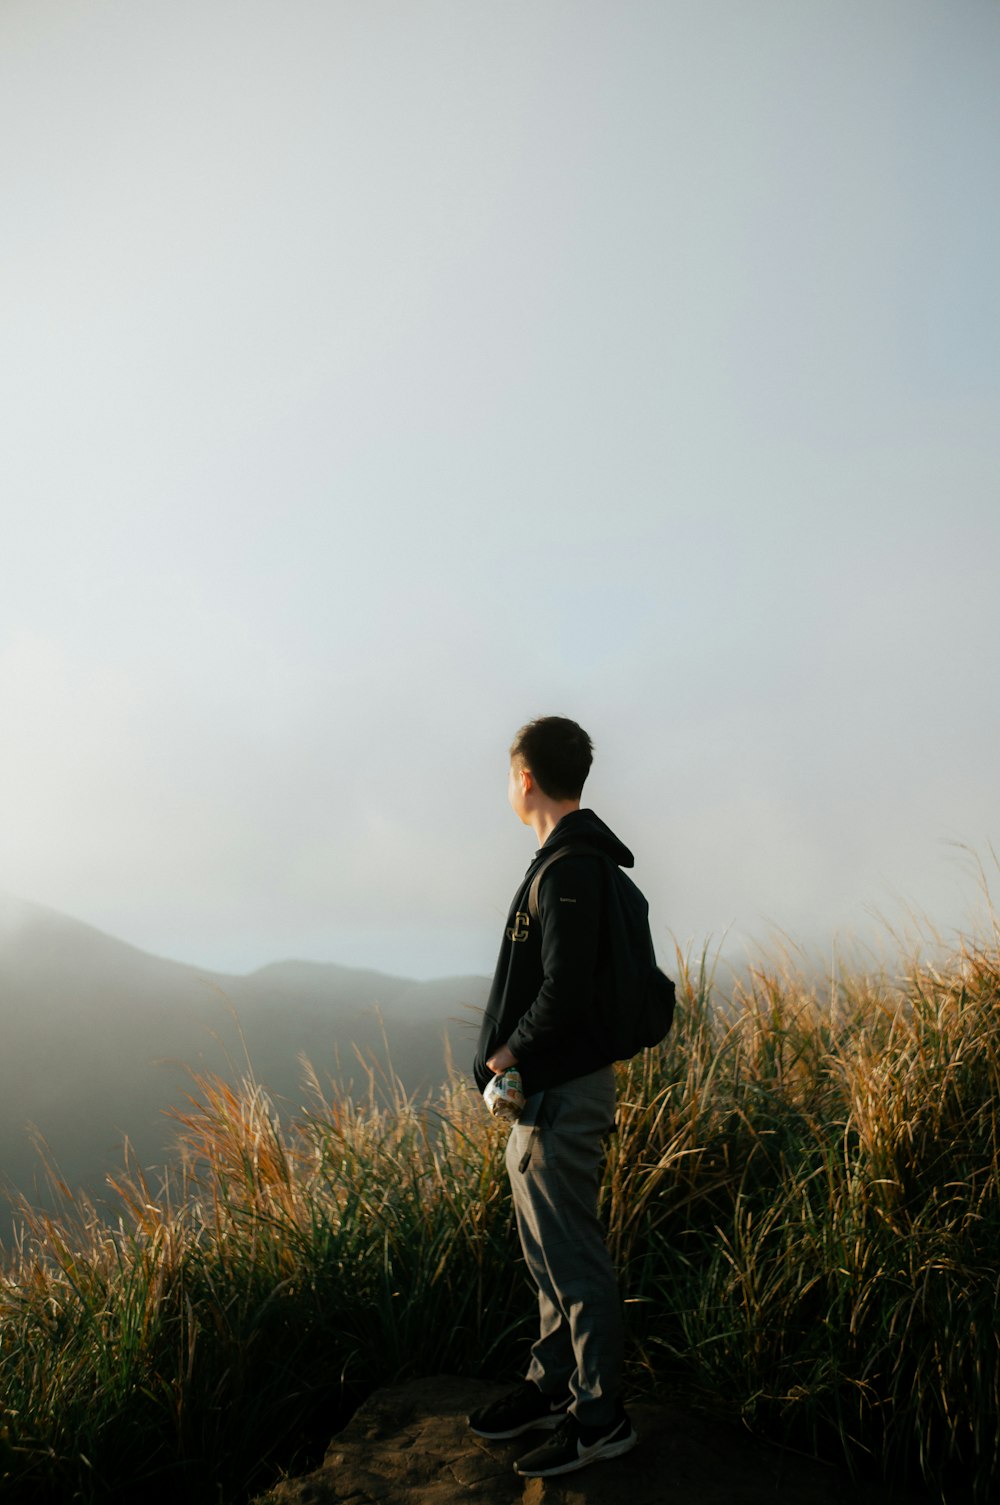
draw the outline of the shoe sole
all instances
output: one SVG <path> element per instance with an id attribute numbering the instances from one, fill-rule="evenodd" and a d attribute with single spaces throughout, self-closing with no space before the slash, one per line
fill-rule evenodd
<path id="1" fill-rule="evenodd" d="M 638 1441 L 638 1434 L 633 1430 L 627 1438 L 597 1449 L 580 1458 L 549 1467 L 522 1470 L 516 1461 L 514 1465 L 515 1472 L 522 1478 L 536 1478 L 552 1477 L 580 1470 L 593 1463 L 610 1460 L 623 1455 L 633 1449 Z"/>
<path id="2" fill-rule="evenodd" d="M 470 1420 L 468 1424 L 473 1433 L 483 1439 L 495 1441 L 511 1440 L 533 1430 L 554 1430 L 563 1420 L 567 1413 L 563 1411 L 553 1413 L 536 1418 L 515 1428 L 498 1431 L 488 1431 L 475 1427 Z"/>

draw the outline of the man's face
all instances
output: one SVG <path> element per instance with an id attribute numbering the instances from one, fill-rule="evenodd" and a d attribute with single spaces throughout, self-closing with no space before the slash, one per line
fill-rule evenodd
<path id="1" fill-rule="evenodd" d="M 526 805 L 524 782 L 525 778 L 525 770 L 519 760 L 513 759 L 510 765 L 508 779 L 508 801 L 513 811 L 523 823 L 528 824 L 528 815 Z"/>

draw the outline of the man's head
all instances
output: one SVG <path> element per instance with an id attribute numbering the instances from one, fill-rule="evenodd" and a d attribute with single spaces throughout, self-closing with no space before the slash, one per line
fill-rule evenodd
<path id="1" fill-rule="evenodd" d="M 510 749 L 511 768 L 517 773 L 528 771 L 543 795 L 556 802 L 579 801 L 592 761 L 592 743 L 587 733 L 576 722 L 560 716 L 550 716 L 537 719 L 523 726 L 516 735 Z"/>

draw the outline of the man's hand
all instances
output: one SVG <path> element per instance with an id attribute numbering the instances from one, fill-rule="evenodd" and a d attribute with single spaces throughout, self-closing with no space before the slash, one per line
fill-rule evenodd
<path id="1" fill-rule="evenodd" d="M 517 1060 L 506 1044 L 498 1048 L 486 1062 L 487 1067 L 497 1076 L 517 1064 Z"/>

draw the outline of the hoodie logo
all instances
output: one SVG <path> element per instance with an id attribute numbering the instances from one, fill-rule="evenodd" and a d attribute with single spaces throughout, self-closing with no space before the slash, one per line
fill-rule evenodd
<path id="1" fill-rule="evenodd" d="M 529 914 L 521 912 L 515 912 L 515 926 L 507 929 L 507 934 L 510 940 L 516 942 L 522 942 L 527 940 L 530 921 Z"/>

